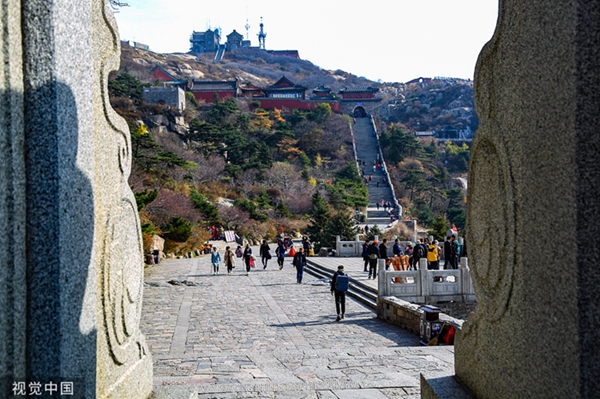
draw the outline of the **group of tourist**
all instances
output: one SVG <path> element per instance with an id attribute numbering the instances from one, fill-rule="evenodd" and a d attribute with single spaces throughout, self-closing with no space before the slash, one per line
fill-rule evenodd
<path id="1" fill-rule="evenodd" d="M 283 269 L 284 260 L 287 255 L 293 257 L 292 264 L 297 270 L 297 283 L 301 283 L 306 262 L 306 257 L 312 250 L 312 245 L 308 237 L 303 237 L 302 242 L 302 246 L 296 250 L 291 239 L 279 239 L 276 245 L 275 254 L 280 271 Z M 256 258 L 253 254 L 252 249 L 248 243 L 243 250 L 239 245 L 235 251 L 229 246 L 226 247 L 223 259 L 216 246 L 212 247 L 211 260 L 213 275 L 219 274 L 219 267 L 222 260 L 227 268 L 227 274 L 231 274 L 236 265 L 236 258 L 241 258 L 245 267 L 246 276 L 248 275 L 251 269 L 256 267 Z M 259 250 L 263 271 L 268 265 L 268 261 L 272 259 L 271 250 L 267 240 L 263 240 Z"/>
<path id="2" fill-rule="evenodd" d="M 388 258 L 388 244 L 385 238 L 380 244 L 375 240 L 365 240 L 363 246 L 362 257 L 364 261 L 364 268 L 363 272 L 368 273 L 368 279 L 377 278 L 377 267 L 379 259 L 386 259 L 386 270 L 391 265 L 397 270 L 419 270 L 420 259 L 427 259 L 427 270 L 439 270 L 440 266 L 440 262 L 443 254 L 444 258 L 444 269 L 457 269 L 459 265 L 459 260 L 461 256 L 465 255 L 465 248 L 456 239 L 455 235 L 449 235 L 444 243 L 443 252 L 437 240 L 430 241 L 428 238 L 418 240 L 414 246 L 410 242 L 404 247 L 400 244 L 400 240 L 396 238 L 392 250 L 392 258 Z"/>

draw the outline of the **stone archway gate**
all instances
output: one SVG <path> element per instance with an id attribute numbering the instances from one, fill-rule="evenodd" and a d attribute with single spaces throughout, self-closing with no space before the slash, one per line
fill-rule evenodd
<path id="1" fill-rule="evenodd" d="M 103 0 L 5 0 L 0 11 L 0 90 L 0 254 L 0 398 L 30 390 L 26 383 L 39 381 L 41 392 L 55 386 L 59 393 L 65 383 L 76 397 L 144 398 L 150 395 L 152 388 L 152 361 L 139 327 L 143 281 L 142 244 L 134 197 L 127 183 L 131 165 L 131 144 L 127 125 L 110 107 L 107 91 L 108 72 L 118 68 L 120 49 L 119 35 L 108 2 Z"/>

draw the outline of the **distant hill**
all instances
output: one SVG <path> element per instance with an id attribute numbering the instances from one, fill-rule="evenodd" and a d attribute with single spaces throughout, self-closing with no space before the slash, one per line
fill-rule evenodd
<path id="1" fill-rule="evenodd" d="M 320 68 L 309 61 L 290 57 L 271 55 L 264 51 L 256 49 L 240 49 L 235 52 L 227 53 L 222 61 L 213 62 L 213 54 L 204 54 L 198 59 L 194 55 L 179 53 L 161 54 L 137 48 L 124 44 L 122 48 L 120 72 L 126 72 L 138 78 L 143 82 L 150 82 L 148 73 L 157 63 L 169 72 L 181 79 L 190 79 L 224 80 L 237 78 L 244 83 L 248 82 L 259 85 L 265 85 L 273 83 L 285 75 L 296 83 L 312 88 L 325 84 L 335 91 L 347 86 L 370 86 L 381 87 L 379 83 L 339 70 L 331 71 Z"/>
<path id="2" fill-rule="evenodd" d="M 170 73 L 181 79 L 231 80 L 237 78 L 242 83 L 251 83 L 261 86 L 273 84 L 284 75 L 296 83 L 307 87 L 311 90 L 320 86 L 329 86 L 334 94 L 344 87 L 369 86 L 379 88 L 382 99 L 377 109 L 377 116 L 386 122 L 399 123 L 412 132 L 429 131 L 439 131 L 449 127 L 472 134 L 476 129 L 479 122 L 474 110 L 473 82 L 469 80 L 448 78 L 429 78 L 415 79 L 408 84 L 398 82 L 392 83 L 375 82 L 341 70 L 324 70 L 309 61 L 288 57 L 272 55 L 257 49 L 240 49 L 235 52 L 227 53 L 222 61 L 213 62 L 213 54 L 203 54 L 199 60 L 194 55 L 179 53 L 161 54 L 137 48 L 124 44 L 122 48 L 121 65 L 119 72 L 127 72 L 143 82 L 152 83 L 148 71 L 158 64 Z"/>

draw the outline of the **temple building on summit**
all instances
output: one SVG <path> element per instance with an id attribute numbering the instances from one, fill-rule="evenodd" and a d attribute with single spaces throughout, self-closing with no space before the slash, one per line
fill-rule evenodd
<path id="1" fill-rule="evenodd" d="M 312 91 L 314 95 L 310 99 L 317 100 L 337 100 L 336 96 L 335 95 L 331 93 L 331 88 L 322 85 L 316 88 Z"/>
<path id="2" fill-rule="evenodd" d="M 227 41 L 221 45 L 222 33 L 220 29 L 209 29 L 203 32 L 199 32 L 193 31 L 190 37 L 190 53 L 198 55 L 206 53 L 214 53 L 218 55 L 215 59 L 217 61 L 222 60 L 224 52 L 234 52 L 239 49 L 246 48 L 265 51 L 267 54 L 275 56 L 282 56 L 300 59 L 298 50 L 267 50 L 265 46 L 265 42 L 267 34 L 264 30 L 264 25 L 261 17 L 260 32 L 258 35 L 259 43 L 259 47 L 252 47 L 249 39 L 244 40 L 244 36 L 234 29 L 231 33 L 226 36 Z M 247 30 L 250 27 L 246 25 Z"/>
<path id="3" fill-rule="evenodd" d="M 194 96 L 197 101 L 211 102 L 216 94 L 222 101 L 231 98 L 238 97 L 239 93 L 239 84 L 238 80 L 228 81 L 207 81 L 192 79 L 192 85 L 189 90 Z"/>
<path id="4" fill-rule="evenodd" d="M 189 90 L 198 101 L 202 101 L 207 103 L 212 102 L 216 94 L 222 101 L 230 98 L 239 97 L 248 98 L 258 102 L 254 107 L 259 107 L 265 109 L 294 109 L 311 110 L 321 103 L 325 103 L 329 104 L 333 112 L 340 113 L 340 103 L 334 96 L 329 94 L 331 90 L 327 88 L 320 88 L 326 95 L 321 97 L 314 96 L 309 99 L 306 98 L 307 87 L 295 83 L 284 76 L 275 83 L 265 87 L 261 87 L 252 83 L 240 84 L 238 80 L 228 81 L 193 80 L 192 85 Z"/>
<path id="5" fill-rule="evenodd" d="M 240 48 L 249 48 L 251 44 L 249 40 L 244 40 L 243 35 L 239 33 L 234 29 L 233 32 L 228 35 L 227 34 L 226 51 L 232 52 Z"/>
<path id="6" fill-rule="evenodd" d="M 342 101 L 354 101 L 358 100 L 363 101 L 380 101 L 381 99 L 376 98 L 375 95 L 379 90 L 378 88 L 374 88 L 370 86 L 366 87 L 360 86 L 361 87 L 345 88 L 341 89 L 339 92 L 342 96 Z"/>
<path id="7" fill-rule="evenodd" d="M 280 99 L 284 98 L 289 99 L 305 99 L 306 97 L 305 92 L 306 94 L 307 87 L 295 84 L 288 79 L 284 76 L 274 84 L 267 87 L 263 89 L 264 93 L 265 93 L 267 98 Z"/>
<path id="8" fill-rule="evenodd" d="M 265 94 L 262 87 L 260 87 L 249 82 L 249 83 L 240 86 L 241 95 L 242 97 L 253 98 L 265 97 Z"/>
<path id="9" fill-rule="evenodd" d="M 344 88 L 339 91 L 339 93 L 342 97 L 341 101 L 340 99 L 342 112 L 347 113 L 360 118 L 365 117 L 372 112 L 377 102 L 381 101 L 381 97 L 376 97 L 376 94 L 380 89 L 369 86 L 356 86 L 358 87 Z"/>
<path id="10" fill-rule="evenodd" d="M 221 38 L 220 32 L 219 28 L 214 30 L 209 29 L 204 32 L 199 32 L 193 31 L 190 40 L 191 45 L 190 52 L 196 54 L 208 53 L 217 51 L 219 47 Z"/>

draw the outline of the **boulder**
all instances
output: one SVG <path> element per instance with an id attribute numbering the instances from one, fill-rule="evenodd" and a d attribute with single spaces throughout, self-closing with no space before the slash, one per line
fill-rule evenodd
<path id="1" fill-rule="evenodd" d="M 164 250 L 164 246 L 165 240 L 161 237 L 157 235 L 155 235 L 151 238 L 153 239 L 152 250 L 157 250 L 161 251 L 161 254 Z"/>

